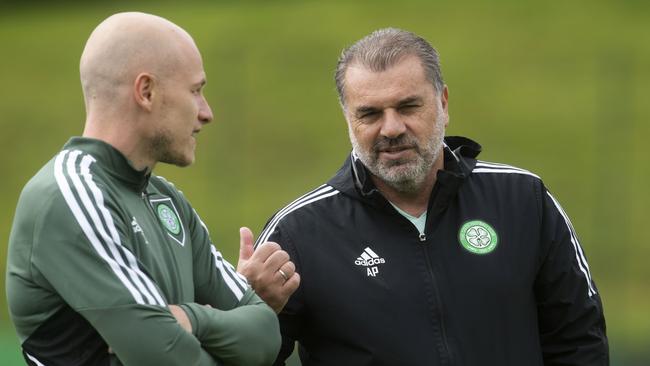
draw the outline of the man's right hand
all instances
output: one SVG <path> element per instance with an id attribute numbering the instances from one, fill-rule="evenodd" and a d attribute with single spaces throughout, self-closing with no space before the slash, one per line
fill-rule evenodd
<path id="1" fill-rule="evenodd" d="M 237 271 L 246 277 L 256 293 L 278 314 L 286 304 L 290 295 L 298 288 L 300 281 L 300 275 L 296 272 L 294 263 L 290 261 L 290 257 L 277 243 L 271 242 L 262 243 L 255 251 L 253 247 L 254 243 L 252 231 L 244 226 L 240 230 L 240 254 L 237 267 Z"/>

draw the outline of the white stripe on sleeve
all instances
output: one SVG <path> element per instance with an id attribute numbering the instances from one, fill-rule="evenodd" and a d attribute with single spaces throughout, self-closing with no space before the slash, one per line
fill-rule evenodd
<path id="1" fill-rule="evenodd" d="M 219 259 L 221 259 L 221 254 L 211 245 L 211 250 L 215 264 L 217 268 L 221 274 L 221 276 L 228 287 L 233 293 L 236 297 L 239 302 L 244 294 L 242 290 L 235 281 L 231 275 L 224 267 L 223 262 Z"/>
<path id="2" fill-rule="evenodd" d="M 513 174 L 520 174 L 532 176 L 539 179 L 541 178 L 539 176 L 529 171 L 509 165 L 497 163 L 487 162 L 481 161 L 477 161 L 476 166 L 472 171 L 474 173 L 490 173 Z"/>
<path id="3" fill-rule="evenodd" d="M 55 160 L 55 178 L 67 204 L 81 228 L 95 250 L 104 261 L 106 261 L 115 274 L 128 290 L 138 304 L 146 304 L 142 295 L 123 273 L 118 263 L 107 254 L 85 216 L 74 196 L 63 172 L 63 161 L 69 151 L 65 150 L 59 154 Z"/>
<path id="4" fill-rule="evenodd" d="M 72 171 L 68 171 L 70 177 L 73 181 L 86 210 L 90 215 L 97 229 L 107 245 L 110 251 L 121 267 L 125 269 L 142 294 L 147 298 L 149 304 L 156 304 L 162 306 L 166 306 L 166 304 L 152 280 L 138 267 L 137 260 L 131 251 L 121 245 L 121 241 L 113 220 L 111 214 L 105 206 L 103 194 L 94 181 L 91 173 L 89 167 L 95 160 L 91 155 L 85 155 L 82 159 L 80 166 L 80 173 L 86 183 L 90 189 L 95 200 L 95 206 L 90 202 L 85 188 L 81 183 L 72 165 Z M 110 232 L 111 236 L 107 234 L 96 210 L 99 209 Z M 122 260 L 123 256 L 127 259 L 128 265 Z"/>
<path id="5" fill-rule="evenodd" d="M 304 206 L 317 201 L 341 193 L 329 185 L 321 189 L 318 189 L 296 200 L 284 208 L 274 216 L 267 227 L 259 237 L 255 245 L 255 248 L 262 243 L 266 242 L 274 231 L 278 223 L 286 216 L 290 213 Z"/>
<path id="6" fill-rule="evenodd" d="M 25 354 L 29 360 L 35 363 L 36 365 L 37 366 L 46 366 L 42 363 L 37 359 L 33 356 L 26 352 L 25 353 Z"/>
<path id="7" fill-rule="evenodd" d="M 569 218 L 564 211 L 557 200 L 547 191 L 546 193 L 551 199 L 559 212 L 563 218 L 569 230 L 570 234 L 571 241 L 573 245 L 575 253 L 577 263 L 581 271 L 585 276 L 587 282 L 588 290 L 588 296 L 590 297 L 596 293 L 596 292 L 592 285 L 592 281 L 590 272 L 588 264 L 583 252 L 572 224 Z"/>
<path id="8" fill-rule="evenodd" d="M 245 290 L 248 286 L 248 281 L 244 276 L 237 272 L 233 265 L 228 262 L 224 260 L 223 262 L 233 275 L 235 279 L 241 286 Z M 196 211 L 194 209 L 194 213 L 203 228 L 209 236 L 209 230 Z M 223 258 L 217 250 L 213 247 L 212 249 L 219 254 L 219 258 Z"/>

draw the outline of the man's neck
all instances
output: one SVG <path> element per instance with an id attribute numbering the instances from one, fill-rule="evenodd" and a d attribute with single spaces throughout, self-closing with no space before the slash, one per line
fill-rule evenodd
<path id="1" fill-rule="evenodd" d="M 126 128 L 119 129 L 117 128 L 98 128 L 98 124 L 87 122 L 82 136 L 101 140 L 109 144 L 122 153 L 129 161 L 134 168 L 140 171 L 145 169 L 149 172 L 153 170 L 155 162 L 145 158 L 147 156 L 146 151 L 142 151 L 143 147 L 142 141 L 136 141 L 133 137 L 137 135 L 131 131 L 125 131 Z"/>
<path id="2" fill-rule="evenodd" d="M 435 183 L 435 178 L 430 183 L 428 179 L 413 192 L 401 192 L 388 185 L 383 181 L 373 175 L 372 179 L 378 189 L 388 201 L 414 217 L 418 217 L 427 210 L 428 203 L 433 186 Z"/>

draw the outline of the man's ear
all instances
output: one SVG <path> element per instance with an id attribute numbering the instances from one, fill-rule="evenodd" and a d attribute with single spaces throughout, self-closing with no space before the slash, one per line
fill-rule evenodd
<path id="1" fill-rule="evenodd" d="M 139 73 L 135 79 L 133 87 L 133 93 L 136 103 L 144 109 L 150 112 L 153 106 L 153 101 L 155 94 L 155 87 L 157 86 L 157 82 L 155 78 L 152 74 L 146 73 Z"/>
<path id="2" fill-rule="evenodd" d="M 446 86 L 445 84 L 441 93 L 440 102 L 441 100 L 441 107 L 442 107 L 445 118 L 445 122 L 444 124 L 445 128 L 447 127 L 449 123 L 448 104 L 449 97 L 447 84 Z"/>

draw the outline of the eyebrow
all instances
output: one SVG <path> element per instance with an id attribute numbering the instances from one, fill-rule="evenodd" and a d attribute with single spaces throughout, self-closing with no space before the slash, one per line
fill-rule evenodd
<path id="1" fill-rule="evenodd" d="M 420 103 L 422 102 L 422 98 L 418 96 L 413 95 L 401 100 L 398 102 L 398 106 L 400 106 L 413 103 Z"/>
<path id="2" fill-rule="evenodd" d="M 422 98 L 416 95 L 412 95 L 398 101 L 397 106 L 398 107 L 406 105 L 413 103 L 422 103 Z M 355 109 L 355 115 L 359 116 L 370 112 L 374 112 L 378 111 L 378 108 L 370 106 L 366 106 L 362 105 Z"/>
<path id="3" fill-rule="evenodd" d="M 357 116 L 365 114 L 369 112 L 376 112 L 378 109 L 374 107 L 368 106 L 361 106 L 355 109 L 355 115 L 357 115 Z"/>
<path id="4" fill-rule="evenodd" d="M 202 87 L 207 84 L 207 80 L 208 79 L 204 78 L 202 80 L 198 82 L 193 84 L 193 86 L 198 87 Z"/>

